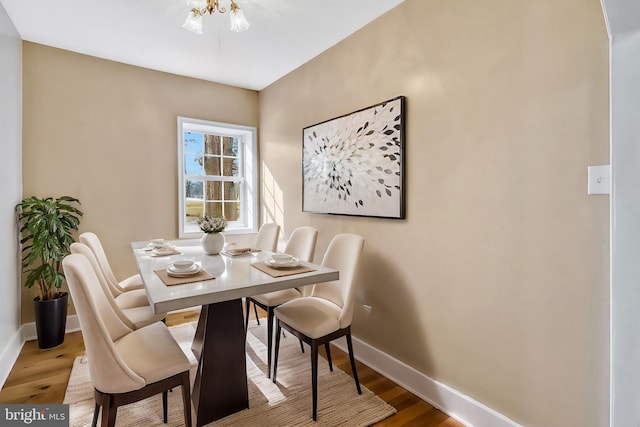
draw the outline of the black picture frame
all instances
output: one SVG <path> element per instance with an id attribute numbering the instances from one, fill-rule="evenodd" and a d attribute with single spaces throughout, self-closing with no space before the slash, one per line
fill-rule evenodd
<path id="1" fill-rule="evenodd" d="M 405 219 L 405 111 L 406 97 L 400 96 L 305 128 L 302 132 L 303 212 L 398 219 Z"/>

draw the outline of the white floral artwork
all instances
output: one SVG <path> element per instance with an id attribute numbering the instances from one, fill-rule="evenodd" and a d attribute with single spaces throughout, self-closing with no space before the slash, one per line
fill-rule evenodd
<path id="1" fill-rule="evenodd" d="M 303 211 L 307 212 L 394 218 L 404 218 L 404 102 L 405 98 L 401 96 L 350 114 L 308 127 L 303 129 Z"/>

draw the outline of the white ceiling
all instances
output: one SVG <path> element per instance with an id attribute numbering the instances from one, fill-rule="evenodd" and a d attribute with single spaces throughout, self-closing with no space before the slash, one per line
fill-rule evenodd
<path id="1" fill-rule="evenodd" d="M 625 33 L 634 32 L 640 30 L 640 1 L 636 0 L 602 0 L 602 2 L 609 31 L 612 36 L 620 35 Z"/>
<path id="2" fill-rule="evenodd" d="M 21 36 L 24 40 L 151 69 L 257 90 L 262 89 L 353 33 L 405 0 L 236 0 L 251 24 L 250 30 L 236 34 L 229 30 L 229 0 L 220 0 L 228 11 L 223 15 L 216 14 L 204 16 L 204 35 L 198 35 L 181 28 L 189 10 L 185 0 L 31 0 L 0 0 Z"/>

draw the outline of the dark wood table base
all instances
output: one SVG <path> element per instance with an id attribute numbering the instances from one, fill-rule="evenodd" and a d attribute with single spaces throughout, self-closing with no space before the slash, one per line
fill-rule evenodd
<path id="1" fill-rule="evenodd" d="M 246 367 L 244 320 L 241 299 L 228 301 L 206 305 L 202 307 L 192 347 L 193 352 L 199 362 L 192 394 L 192 399 L 196 412 L 196 427 L 202 426 L 249 407 Z"/>

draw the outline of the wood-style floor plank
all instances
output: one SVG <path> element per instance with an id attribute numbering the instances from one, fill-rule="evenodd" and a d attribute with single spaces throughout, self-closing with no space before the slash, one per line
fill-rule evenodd
<path id="1" fill-rule="evenodd" d="M 73 363 L 76 357 L 81 356 L 85 351 L 81 332 L 66 334 L 64 344 L 51 349 L 42 350 L 38 348 L 37 341 L 26 342 L 0 393 L 0 402 L 5 403 L 62 403 Z"/>
<path id="2" fill-rule="evenodd" d="M 52 349 L 40 350 L 35 341 L 26 342 L 0 394 L 0 403 L 62 403 L 74 359 L 83 354 L 85 350 L 81 332 L 66 334 L 64 343 Z M 376 424 L 375 427 L 403 427 L 410 426 L 433 427 L 463 427 L 463 425 L 360 362 L 356 362 L 359 377 L 362 384 L 385 401 L 396 408 L 396 414 Z M 199 310 L 176 312 L 167 315 L 166 324 L 172 326 L 198 320 Z M 333 345 L 331 351 L 334 365 L 350 375 L 351 371 L 348 355 Z M 265 314 L 261 311 L 260 318 Z"/>

